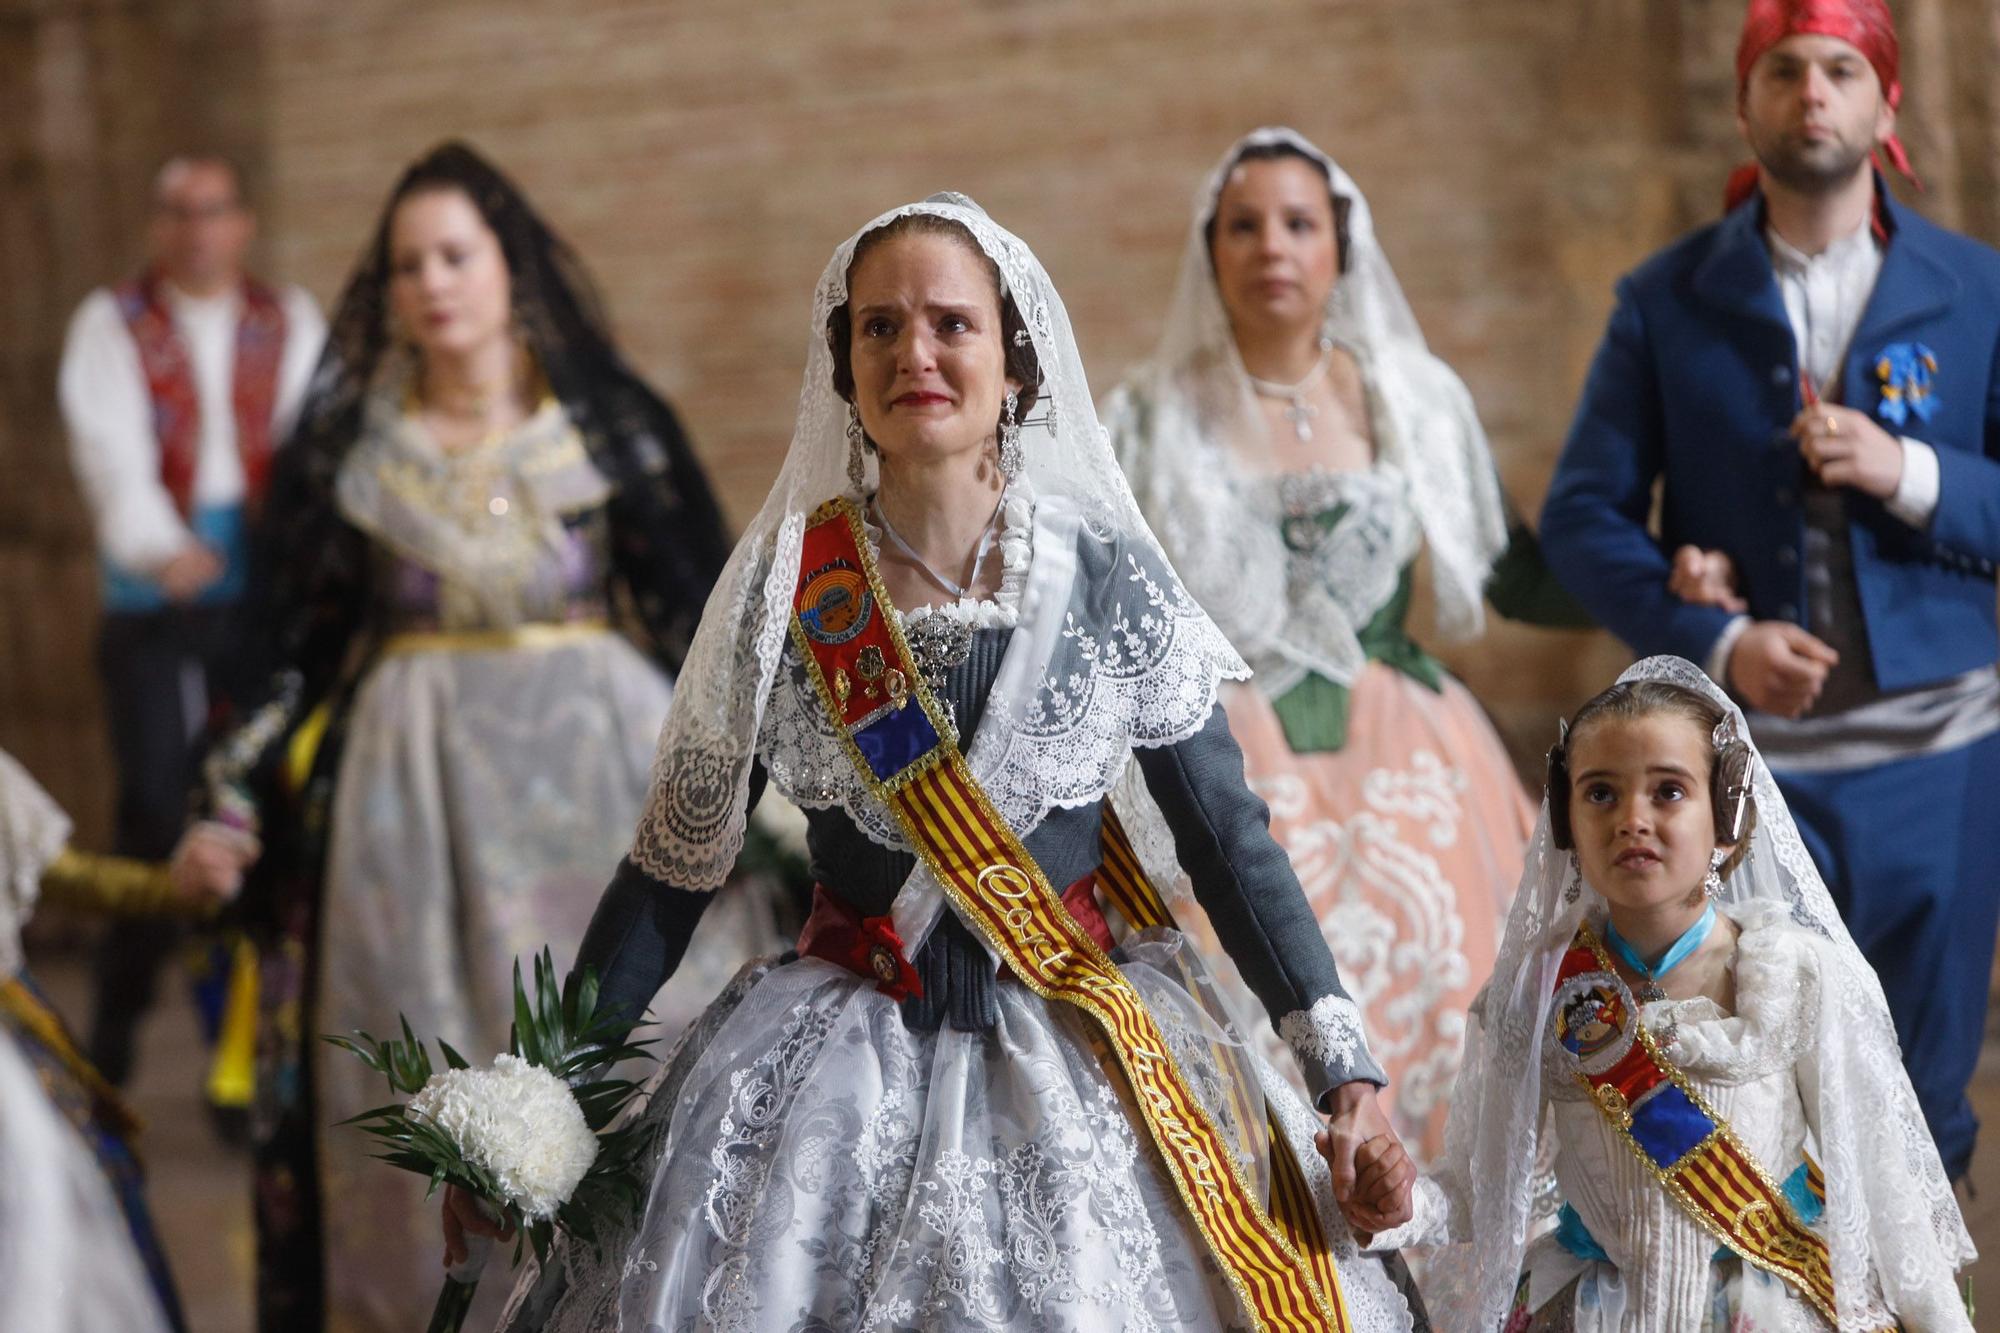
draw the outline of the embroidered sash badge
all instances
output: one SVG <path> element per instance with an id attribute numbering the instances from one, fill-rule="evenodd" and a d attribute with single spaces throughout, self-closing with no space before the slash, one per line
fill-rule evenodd
<path id="1" fill-rule="evenodd" d="M 837 557 L 806 576 L 800 595 L 799 622 L 806 634 L 816 642 L 831 645 L 846 643 L 861 634 L 867 627 L 872 615 L 873 599 L 864 576 L 851 562 Z"/>

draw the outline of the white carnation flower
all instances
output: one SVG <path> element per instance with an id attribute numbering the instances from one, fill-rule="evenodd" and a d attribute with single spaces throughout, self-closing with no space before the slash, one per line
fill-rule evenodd
<path id="1" fill-rule="evenodd" d="M 409 1114 L 428 1120 L 452 1139 L 468 1162 L 492 1174 L 506 1202 L 518 1205 L 529 1222 L 550 1218 L 566 1202 L 593 1162 L 599 1145 L 568 1085 L 546 1070 L 512 1054 L 500 1054 L 490 1069 L 454 1069 L 436 1073 L 408 1105 Z"/>

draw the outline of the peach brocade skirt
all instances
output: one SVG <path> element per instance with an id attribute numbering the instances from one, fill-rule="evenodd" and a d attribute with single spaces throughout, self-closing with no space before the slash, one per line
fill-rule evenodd
<path id="1" fill-rule="evenodd" d="M 1441 694 L 1383 664 L 1371 662 L 1353 688 L 1347 744 L 1337 752 L 1295 754 L 1268 700 L 1251 685 L 1229 685 L 1222 698 L 1252 787 L 1271 807 L 1271 831 L 1288 852 L 1348 989 L 1362 1011 L 1372 1051 L 1390 1075 L 1387 1099 L 1398 1132 L 1421 1160 L 1435 1160 L 1442 1148 L 1447 1105 L 1461 1057 L 1468 1006 L 1492 971 L 1504 916 L 1519 880 L 1534 814 L 1506 751 L 1480 706 L 1459 682 L 1447 677 Z M 1207 953 L 1247 1005 L 1241 1013 L 1260 1013 L 1217 948 Z M 1207 922 L 1183 923 L 1213 945 Z M 1269 1023 L 1253 1022 L 1251 1029 L 1270 1034 Z"/>

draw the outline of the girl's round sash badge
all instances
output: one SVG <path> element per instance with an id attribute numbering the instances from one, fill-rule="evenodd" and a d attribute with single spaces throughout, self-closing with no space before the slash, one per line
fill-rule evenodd
<path id="1" fill-rule="evenodd" d="M 1621 978 L 1609 971 L 1591 971 L 1565 979 L 1554 993 L 1550 1024 L 1556 1062 L 1572 1074 L 1589 1082 L 1610 1072 L 1629 1051 L 1634 1040 L 1633 1019 L 1636 1009 L 1630 990 Z M 1593 1095 L 1602 1102 L 1608 1097 L 1625 1101 L 1614 1086 L 1592 1084 Z M 1603 1108 L 1622 1119 L 1629 1114 L 1629 1107 L 1622 1105 Z"/>

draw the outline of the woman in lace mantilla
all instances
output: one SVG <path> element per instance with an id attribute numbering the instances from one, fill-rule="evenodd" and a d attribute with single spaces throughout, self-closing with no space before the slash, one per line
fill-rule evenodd
<path id="1" fill-rule="evenodd" d="M 798 426 L 777 487 L 737 548 L 693 647 L 662 742 L 650 808 L 578 955 L 629 1014 L 676 968 L 767 782 L 806 809 L 817 900 L 794 960 L 747 967 L 666 1061 L 646 1112 L 657 1155 L 645 1208 L 596 1248 L 573 1247 L 518 1287 L 510 1329 L 1238 1329 L 1249 1323 L 1166 1176 L 1103 1042 L 1079 1011 L 1028 990 L 959 915 L 846 754 L 787 631 L 807 516 L 843 492 L 860 507 L 885 589 L 980 785 L 1087 931 L 1109 938 L 1096 888 L 1105 794 L 1135 756 L 1195 888 L 1332 1122 L 1331 1152 L 1391 1133 L 1372 1103 L 1381 1074 L 1216 707 L 1218 681 L 1245 669 L 1155 546 L 1104 443 L 1064 309 L 1033 254 L 962 196 L 941 196 L 879 217 L 836 251 L 817 290 Z M 1161 928 L 1130 935 L 1111 955 L 1163 1028 L 1189 1086 L 1238 1146 L 1242 1170 L 1268 1190 L 1266 1096 L 1310 1182 L 1357 1329 L 1410 1329 L 1409 1304 L 1378 1264 L 1360 1261 L 1334 1207 L 1332 1175 L 1311 1144 L 1320 1120 L 1224 1019 L 1183 936 Z M 910 976 L 893 984 L 841 941 L 889 922 Z M 1360 1204 L 1397 1207 L 1393 1188 Z"/>
<path id="2" fill-rule="evenodd" d="M 363 1066 L 312 1039 L 317 1032 L 392 1031 L 399 1011 L 478 1061 L 507 1048 L 513 963 L 545 945 L 572 951 L 644 799 L 650 754 L 693 623 L 727 552 L 717 507 L 672 411 L 621 361 L 578 261 L 503 176 L 469 149 L 454 143 L 422 157 L 399 181 L 344 298 L 294 438 L 279 456 L 267 512 L 257 616 L 272 660 L 273 695 L 220 742 L 207 764 L 209 819 L 257 834 L 266 849 L 244 902 L 259 941 L 263 1007 L 257 1113 L 260 1324 L 267 1329 L 408 1329 L 429 1305 L 438 1280 L 420 1181 L 381 1170 L 362 1135 L 330 1125 L 380 1102 Z M 712 924 L 721 956 L 777 945 L 766 907 L 736 896 Z M 198 828 L 189 846 L 221 836 Z"/>
<path id="3" fill-rule="evenodd" d="M 1500 741 L 1479 705 L 1406 631 L 1416 557 L 1428 546 L 1440 634 L 1460 640 L 1481 632 L 1487 595 L 1504 614 L 1551 624 L 1587 624 L 1543 568 L 1532 535 L 1508 511 L 1470 395 L 1454 373 L 1429 352 L 1376 237 L 1366 201 L 1342 169 L 1294 131 L 1266 128 L 1234 144 L 1199 195 L 1166 328 L 1154 357 L 1107 398 L 1105 420 L 1146 516 L 1193 592 L 1256 672 L 1223 696 L 1248 772 L 1368 1021 L 1372 1047 L 1393 1079 L 1393 1121 L 1421 1156 L 1437 1151 L 1469 999 L 1491 962 L 1506 890 L 1517 878 L 1531 811 Z"/>
<path id="4" fill-rule="evenodd" d="M 1642 661 L 1580 711 L 1550 759 L 1550 787 L 1493 976 L 1476 1004 L 1440 1164 L 1419 1183 L 1415 1221 L 1375 1240 L 1386 1245 L 1435 1246 L 1424 1264 L 1426 1296 L 1443 1327 L 1624 1333 L 1658 1330 L 1970 1330 L 1953 1278 L 1975 1255 L 1906 1074 L 1880 986 L 1845 929 L 1735 705 L 1689 662 L 1663 657 Z M 1625 1065 L 1633 1019 L 1744 1147 L 1792 1213 L 1825 1247 L 1833 1298 L 1825 1312 L 1803 1287 L 1750 1262 L 1668 1193 L 1651 1163 L 1663 1156 L 1640 1097 L 1623 1104 L 1631 1142 L 1582 1080 Z M 1589 923 L 1612 970 L 1560 980 L 1580 923 Z"/>

